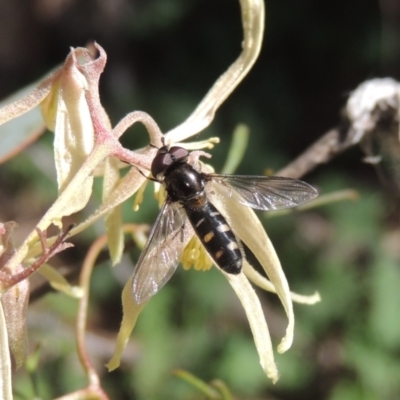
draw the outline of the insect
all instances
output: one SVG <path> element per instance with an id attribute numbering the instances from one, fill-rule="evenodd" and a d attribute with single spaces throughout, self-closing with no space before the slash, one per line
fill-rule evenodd
<path id="1" fill-rule="evenodd" d="M 227 273 L 234 274 L 240 273 L 244 257 L 241 243 L 223 216 L 212 203 L 212 191 L 210 183 L 219 185 L 227 196 L 232 197 L 240 203 L 258 210 L 273 210 L 294 207 L 315 198 L 318 194 L 317 190 L 305 182 L 289 178 L 280 177 L 209 174 L 197 171 L 188 161 L 189 153 L 186 149 L 176 146 L 170 147 L 163 145 L 158 151 L 151 165 L 152 179 L 163 184 L 167 192 L 167 196 L 150 234 L 146 245 L 138 261 L 133 277 L 132 290 L 135 301 L 139 304 L 144 302 L 158 292 L 174 273 L 185 245 L 185 227 L 189 220 L 194 231 L 217 266 Z"/>

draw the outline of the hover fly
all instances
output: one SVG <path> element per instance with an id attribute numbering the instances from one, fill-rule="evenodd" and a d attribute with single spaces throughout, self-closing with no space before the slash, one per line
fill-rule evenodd
<path id="1" fill-rule="evenodd" d="M 213 205 L 211 183 L 219 185 L 227 196 L 232 197 L 240 203 L 258 210 L 273 210 L 294 207 L 315 198 L 319 192 L 303 181 L 280 177 L 209 174 L 197 171 L 188 161 L 189 152 L 185 149 L 177 146 L 169 147 L 165 145 L 158 150 L 151 166 L 152 180 L 162 183 L 166 190 L 167 196 L 149 236 L 148 241 L 139 259 L 133 276 L 132 289 L 135 302 L 141 304 L 157 293 L 173 274 L 179 262 L 179 258 L 188 239 L 185 235 L 185 226 L 189 223 L 216 265 L 228 274 L 240 274 L 244 257 L 241 243 L 217 208 Z"/>

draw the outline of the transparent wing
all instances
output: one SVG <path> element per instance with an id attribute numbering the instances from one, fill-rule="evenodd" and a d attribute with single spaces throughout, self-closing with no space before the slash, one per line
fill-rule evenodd
<path id="1" fill-rule="evenodd" d="M 302 181 L 290 178 L 278 177 L 256 176 L 209 174 L 211 180 L 220 184 L 226 196 L 233 198 L 240 203 L 255 209 L 264 210 L 274 210 L 294 207 L 313 199 L 318 196 L 318 191 L 310 185 Z"/>
<path id="2" fill-rule="evenodd" d="M 151 231 L 148 240 L 135 268 L 132 284 L 132 290 L 133 296 L 137 304 L 143 303 L 159 291 L 171 277 L 175 271 L 179 262 L 179 257 L 185 244 L 184 236 L 185 232 L 183 228 L 187 217 L 182 207 L 175 203 L 170 203 L 166 201 L 163 206 Z"/>

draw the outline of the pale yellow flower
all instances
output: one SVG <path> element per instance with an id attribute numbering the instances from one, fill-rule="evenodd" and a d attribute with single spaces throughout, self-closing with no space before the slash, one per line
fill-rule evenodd
<path id="1" fill-rule="evenodd" d="M 100 218 L 105 218 L 110 254 L 114 264 L 120 260 L 123 249 L 123 225 L 120 207 L 124 201 L 140 190 L 145 181 L 143 174 L 150 170 L 156 149 L 150 146 L 134 151 L 123 148 L 119 141 L 120 136 L 132 125 L 139 122 L 145 126 L 149 134 L 149 143 L 160 148 L 163 138 L 167 144 L 180 144 L 188 149 L 199 149 L 210 148 L 210 142 L 181 143 L 204 129 L 211 123 L 218 108 L 244 78 L 258 57 L 264 32 L 264 4 L 262 0 L 240 0 L 244 35 L 242 52 L 238 58 L 216 82 L 195 110 L 182 124 L 163 135 L 154 120 L 146 113 L 138 111 L 130 113 L 113 128 L 101 104 L 98 89 L 100 76 L 106 63 L 106 52 L 98 45 L 94 45 L 99 54 L 96 58 L 88 49 L 72 49 L 64 65 L 47 78 L 31 93 L 22 99 L 0 109 L 0 125 L 26 112 L 40 104 L 48 128 L 54 131 L 54 149 L 59 195 L 36 226 L 44 232 L 51 223 L 61 226 L 61 218 L 81 210 L 86 206 L 92 191 L 93 176 L 97 174 L 104 176 L 103 193 L 103 202 L 95 212 L 71 231 L 71 235 L 81 232 Z M 275 382 L 278 378 L 269 332 L 259 300 L 248 279 L 264 289 L 276 292 L 281 300 L 289 320 L 286 334 L 278 348 L 280 352 L 287 351 L 293 340 L 294 319 L 291 293 L 276 253 L 255 213 L 215 186 L 213 190 L 212 202 L 224 216 L 236 235 L 245 243 L 258 259 L 270 280 L 257 274 L 248 263 L 244 262 L 243 271 L 237 275 L 223 273 L 243 304 L 260 358 L 261 364 L 267 375 Z M 117 341 L 117 349 L 109 365 L 110 369 L 117 368 L 121 354 L 138 317 L 145 304 L 137 305 L 133 299 L 130 279 L 123 291 L 123 301 L 124 315 Z M 37 233 L 34 229 L 25 241 L 7 261 L 7 268 L 14 273 L 26 262 L 36 258 L 41 251 Z M 184 260 L 193 260 L 201 270 L 211 260 L 194 238 L 183 254 Z M 190 161 L 206 172 L 208 167 L 198 161 L 199 153 L 193 152 Z M 188 223 L 185 227 L 185 245 L 194 237 L 192 228 Z M 121 179 L 119 172 L 122 162 L 134 166 Z M 317 301 L 318 297 L 302 299 L 309 303 Z"/>

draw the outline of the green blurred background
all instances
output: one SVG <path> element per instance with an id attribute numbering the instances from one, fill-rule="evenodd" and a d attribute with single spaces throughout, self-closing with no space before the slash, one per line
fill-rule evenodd
<path id="1" fill-rule="evenodd" d="M 88 344 L 111 399 L 202 399 L 196 390 L 170 373 L 180 367 L 207 381 L 217 377 L 224 380 L 238 399 L 326 400 L 381 399 L 400 399 L 400 290 L 398 214 L 392 212 L 394 201 L 389 191 L 384 193 L 372 167 L 361 162 L 362 151 L 355 148 L 304 178 L 325 193 L 349 187 L 361 192 L 358 202 L 346 201 L 303 213 L 273 218 L 260 214 L 280 258 L 292 290 L 309 295 L 318 289 L 324 301 L 315 306 L 295 305 L 296 322 L 295 341 L 290 351 L 276 357 L 281 376 L 275 387 L 263 375 L 244 313 L 232 290 L 215 268 L 208 273 L 178 270 L 173 278 L 142 312 L 120 369 L 110 374 L 102 367 L 110 358 L 121 317 L 120 292 L 140 252 L 132 250 L 114 270 L 106 260 L 95 269 L 91 297 Z M 130 110 L 144 110 L 151 115 L 165 132 L 185 119 L 217 78 L 239 54 L 242 35 L 238 2 L 225 0 L 1 0 L 0 5 L 0 99 L 33 82 L 64 60 L 71 46 L 83 46 L 94 39 L 105 48 L 109 58 L 101 82 L 102 101 L 114 124 Z M 266 169 L 279 170 L 321 135 L 338 123 L 340 111 L 350 91 L 367 78 L 400 75 L 400 2 L 391 0 L 340 0 L 333 2 L 313 0 L 267 1 L 267 23 L 262 54 L 250 74 L 220 109 L 214 122 L 199 138 L 219 136 L 223 142 L 212 151 L 214 166 L 223 167 L 234 127 L 245 122 L 251 130 L 249 146 L 238 172 L 244 174 L 260 174 Z M 39 348 L 40 362 L 34 377 L 43 400 L 59 396 L 85 385 L 77 360 L 73 335 L 76 302 L 57 292 L 35 297 L 29 313 L 30 346 Z M 23 154 L 0 167 L 0 221 L 18 221 L 17 243 L 24 238 L 56 197 L 50 132 Z M 87 233 L 74 238 L 75 248 L 60 254 L 53 264 L 78 269 L 89 245 L 104 229 L 100 223 Z M 276 348 L 285 331 L 286 317 L 276 297 L 259 291 Z M 125 205 L 125 221 L 153 223 L 158 210 L 154 201 L 134 214 L 130 200 Z M 24 369 L 15 375 L 15 399 L 33 399 L 32 380 Z M 132 149 L 147 144 L 147 135 L 136 127 L 122 139 Z M 100 202 L 100 182 L 88 209 L 73 218 L 78 223 Z"/>

